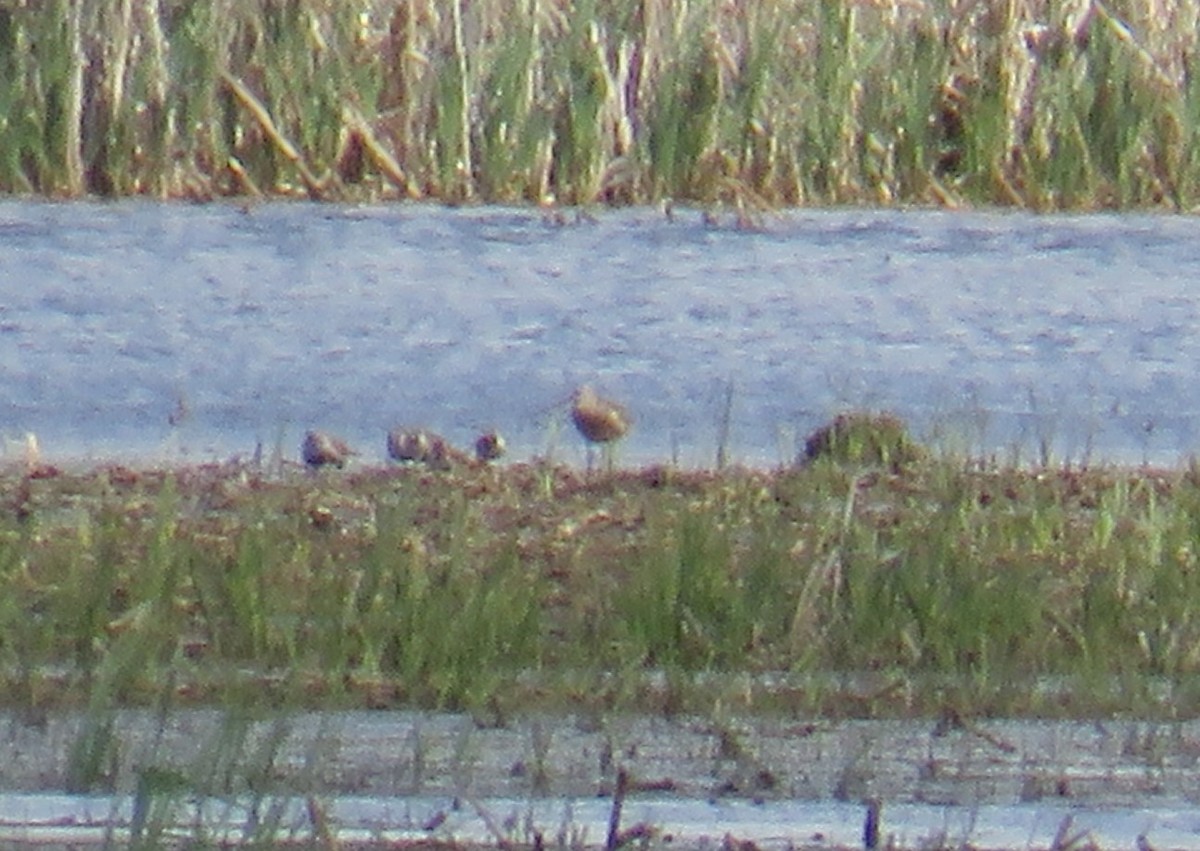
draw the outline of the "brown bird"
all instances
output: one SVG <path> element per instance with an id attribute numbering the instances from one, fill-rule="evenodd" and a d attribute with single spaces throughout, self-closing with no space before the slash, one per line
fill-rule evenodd
<path id="1" fill-rule="evenodd" d="M 431 450 L 432 439 L 439 439 L 422 429 L 395 428 L 388 432 L 387 439 L 387 447 L 388 455 L 394 460 L 402 462 L 423 462 L 427 460 Z"/>
<path id="2" fill-rule="evenodd" d="M 475 443 L 475 451 L 477 460 L 484 463 L 502 458 L 506 451 L 506 441 L 499 432 L 492 430 L 479 436 Z"/>
<path id="3" fill-rule="evenodd" d="M 583 385 L 576 390 L 573 399 L 571 415 L 576 428 L 589 443 L 606 444 L 616 441 L 625 436 L 631 426 L 631 419 L 625 408 L 617 402 L 601 397 L 588 385 Z"/>
<path id="4" fill-rule="evenodd" d="M 325 432 L 317 430 L 310 430 L 306 434 L 301 447 L 301 454 L 304 461 L 309 467 L 314 469 L 328 465 L 343 467 L 349 456 L 357 454 L 340 438 Z"/>
<path id="5" fill-rule="evenodd" d="M 396 428 L 389 432 L 387 438 L 387 447 L 389 456 L 396 461 L 411 463 L 423 463 L 431 468 L 445 470 L 455 465 L 469 463 L 469 458 L 465 453 L 454 447 L 440 435 L 421 429 Z"/>
<path id="6" fill-rule="evenodd" d="M 441 436 L 432 435 L 430 450 L 425 460 L 428 467 L 438 470 L 449 470 L 457 466 L 465 466 L 470 464 L 470 458 L 467 453 L 453 446 Z"/>

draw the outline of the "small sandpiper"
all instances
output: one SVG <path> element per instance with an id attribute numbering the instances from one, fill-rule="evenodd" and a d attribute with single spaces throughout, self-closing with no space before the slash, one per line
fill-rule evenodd
<path id="1" fill-rule="evenodd" d="M 413 463 L 427 461 L 433 441 L 441 439 L 422 429 L 395 428 L 387 433 L 387 449 L 389 457 L 396 461 Z"/>
<path id="2" fill-rule="evenodd" d="M 357 454 L 341 438 L 319 430 L 310 430 L 306 434 L 301 447 L 301 454 L 305 464 L 314 469 L 329 465 L 342 468 L 346 462 L 349 456 Z"/>
<path id="3" fill-rule="evenodd" d="M 475 443 L 475 453 L 478 461 L 485 463 L 500 459 L 506 452 L 506 441 L 499 432 L 492 430 L 479 436 Z"/>
<path id="4" fill-rule="evenodd" d="M 405 463 L 425 463 L 430 469 L 446 470 L 469 462 L 469 457 L 462 451 L 454 447 L 443 437 L 435 433 L 422 429 L 396 428 L 387 433 L 387 447 L 389 456 L 394 460 Z"/>

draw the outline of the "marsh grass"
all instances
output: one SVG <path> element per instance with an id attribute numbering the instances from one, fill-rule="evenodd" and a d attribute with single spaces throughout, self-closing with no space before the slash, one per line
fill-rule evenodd
<path id="1" fill-rule="evenodd" d="M 770 205 L 859 203 L 1002 204 L 1044 209 L 1195 205 L 1198 94 L 1195 43 L 1200 4 L 1187 0 L 1164 7 L 1128 2 L 986 4 L 776 0 L 745 4 L 659 0 L 630 5 L 609 0 L 486 2 L 274 0 L 198 3 L 163 0 L 115 6 L 102 0 L 0 1 L 0 191 L 75 196 L 83 194 L 205 198 L 231 194 L 278 194 L 325 198 L 435 198 L 452 202 L 646 203 L 667 197 L 736 208 L 741 222 Z"/>
<path id="2" fill-rule="evenodd" d="M 36 709 L 65 704 L 86 707 L 88 723 L 72 751 L 72 784 L 81 789 L 103 788 L 114 763 L 112 720 L 123 705 L 211 704 L 264 709 L 297 706 L 410 706 L 463 709 L 497 720 L 525 705 L 701 711 L 715 700 L 768 710 L 887 715 L 938 711 L 947 704 L 988 712 L 1184 711 L 1162 695 L 1191 693 L 1200 673 L 1199 478 L 1194 470 L 1006 468 L 923 451 L 898 468 L 884 459 L 821 457 L 794 468 L 690 472 L 664 467 L 587 473 L 542 463 L 433 472 L 414 468 L 363 469 L 313 476 L 286 469 L 281 476 L 237 464 L 140 471 L 113 466 L 74 474 L 51 469 L 8 474 L 0 531 L 0 664 L 9 702 Z M 871 686 L 837 687 L 830 673 L 862 674 Z"/>

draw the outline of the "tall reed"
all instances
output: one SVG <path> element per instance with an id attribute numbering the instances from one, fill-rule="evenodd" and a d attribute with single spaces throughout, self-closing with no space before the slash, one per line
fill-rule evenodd
<path id="1" fill-rule="evenodd" d="M 780 204 L 902 203 L 1019 205 L 1040 209 L 1152 206 L 1191 208 L 1197 172 L 1197 0 L 1147 5 L 1124 0 L 993 4 L 950 0 L 869 4 L 851 0 L 772 0 L 737 5 L 710 0 L 518 0 L 347 0 L 110 3 L 105 0 L 0 1 L 0 190 L 25 193 L 210 197 L 226 194 L 285 193 L 327 199 L 412 197 L 497 202 L 644 203 L 667 197 L 755 209 Z"/>

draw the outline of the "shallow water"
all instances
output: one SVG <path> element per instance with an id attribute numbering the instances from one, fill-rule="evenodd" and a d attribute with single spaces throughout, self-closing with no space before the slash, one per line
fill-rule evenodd
<path id="1" fill-rule="evenodd" d="M 494 840 L 496 829 L 519 841 L 573 835 L 602 846 L 607 829 L 615 769 L 623 766 L 636 784 L 623 810 L 622 827 L 644 823 L 686 848 L 718 845 L 726 834 L 775 848 L 801 844 L 859 846 L 867 797 L 883 801 L 883 836 L 894 835 L 901 847 L 918 847 L 942 836 L 951 847 L 1048 847 L 1066 817 L 1104 848 L 1131 848 L 1141 834 L 1156 848 L 1200 848 L 1199 723 L 985 721 L 951 730 L 930 721 L 858 721 L 626 717 L 622 716 L 529 716 L 500 727 L 481 726 L 468 716 L 403 712 L 355 712 L 272 717 L 189 710 L 162 720 L 151 712 L 129 711 L 115 717 L 109 795 L 65 795 L 69 752 L 84 728 L 78 715 L 52 715 L 36 724 L 15 716 L 0 717 L 6 758 L 0 766 L 0 841 L 100 837 L 109 829 L 126 830 L 132 821 L 138 771 L 171 768 L 196 785 L 177 795 L 172 817 L 186 832 L 201 820 L 210 832 L 239 836 L 246 825 L 278 805 L 279 824 L 304 836 L 313 831 L 305 797 L 318 799 L 341 836 Z M 254 777 L 263 797 L 256 809 L 246 778 Z"/>
<path id="2" fill-rule="evenodd" d="M 791 458 L 801 437 L 844 406 L 890 408 L 959 449 L 1031 458 L 1045 444 L 1061 457 L 1173 463 L 1196 448 L 1200 307 L 1194 295 L 1200 228 L 1192 218 L 1148 216 L 1035 217 L 1027 214 L 805 210 L 768 218 L 760 232 L 705 227 L 696 211 L 681 211 L 672 222 L 654 210 L 602 211 L 593 220 L 556 228 L 532 210 L 419 206 L 347 207 L 278 202 L 251 209 L 128 202 L 101 205 L 0 202 L 0 398 L 6 399 L 2 429 L 11 440 L 35 431 L 47 456 L 127 455 L 205 458 L 280 446 L 293 459 L 302 430 L 315 424 L 345 434 L 371 460 L 382 458 L 384 429 L 399 423 L 425 424 L 464 444 L 483 427 L 501 428 L 518 458 L 549 451 L 570 461 L 583 460 L 578 438 L 565 426 L 564 401 L 577 382 L 589 381 L 630 403 L 638 422 L 621 458 L 713 463 L 728 387 L 733 387 L 729 446 L 733 459 L 770 464 Z"/>
<path id="3" fill-rule="evenodd" d="M 1145 810 L 1098 810 L 1059 805 L 982 806 L 966 808 L 908 804 L 884 807 L 884 841 L 892 840 L 897 848 L 968 848 L 999 849 L 1051 848 L 1059 831 L 1101 849 L 1135 849 L 1142 835 L 1158 850 L 1200 848 L 1200 818 L 1193 807 Z M 497 839 L 533 846 L 537 835 L 555 847 L 604 848 L 611 802 L 593 799 L 478 799 L 469 803 L 420 797 L 391 800 L 340 797 L 322 802 L 341 842 L 376 840 L 385 849 L 428 841 L 476 842 L 498 848 Z M 651 828 L 658 847 L 726 849 L 725 837 L 769 849 L 824 848 L 841 849 L 862 847 L 864 807 L 853 803 L 696 801 L 658 796 L 627 801 L 623 813 L 625 830 L 641 824 Z M 0 840 L 8 847 L 54 847 L 120 846 L 128 836 L 133 806 L 129 798 L 0 795 Z M 174 835 L 216 837 L 233 845 L 248 839 L 253 808 L 247 803 L 191 800 L 177 806 Z M 313 837 L 313 825 L 304 799 L 283 800 L 277 815 L 278 839 Z"/>

